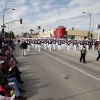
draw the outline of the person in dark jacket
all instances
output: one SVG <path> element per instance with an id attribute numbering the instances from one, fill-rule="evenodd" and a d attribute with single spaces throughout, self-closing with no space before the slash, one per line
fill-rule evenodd
<path id="1" fill-rule="evenodd" d="M 98 56 L 96 60 L 97 60 L 97 62 L 100 57 L 100 47 L 99 45 L 98 52 Z"/>
<path id="2" fill-rule="evenodd" d="M 20 48 L 22 48 L 22 55 L 26 56 L 26 53 L 27 45 L 26 41 L 22 41 L 21 46 L 20 44 Z"/>
<path id="3" fill-rule="evenodd" d="M 84 44 L 81 51 L 80 63 L 83 58 L 83 62 L 85 65 L 86 62 L 85 57 L 87 53 L 86 49 L 86 45 Z"/>

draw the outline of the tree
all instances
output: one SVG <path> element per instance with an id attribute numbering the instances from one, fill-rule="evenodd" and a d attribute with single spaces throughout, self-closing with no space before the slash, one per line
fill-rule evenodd
<path id="1" fill-rule="evenodd" d="M 15 39 L 15 36 L 13 31 L 10 31 L 10 33 L 8 33 L 7 37 L 11 39 Z"/>
<path id="2" fill-rule="evenodd" d="M 37 29 L 40 33 L 41 26 L 37 26 Z"/>
<path id="3" fill-rule="evenodd" d="M 31 34 L 30 33 L 29 38 L 32 38 Z"/>
<path id="4" fill-rule="evenodd" d="M 41 27 L 42 26 L 37 26 L 37 28 L 38 32 L 37 32 L 36 36 L 39 35 Z"/>
<path id="5" fill-rule="evenodd" d="M 23 37 L 25 37 L 26 38 L 29 34 L 30 33 L 26 32 L 24 34 L 23 32 Z"/>

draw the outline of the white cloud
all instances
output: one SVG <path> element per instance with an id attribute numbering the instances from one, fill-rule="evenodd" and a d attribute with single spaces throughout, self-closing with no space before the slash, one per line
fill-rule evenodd
<path id="1" fill-rule="evenodd" d="M 35 30 L 39 24 L 42 28 L 42 29 L 45 28 L 45 30 L 49 30 L 49 27 L 46 26 L 49 25 L 53 28 L 58 27 L 56 26 L 62 25 L 66 26 L 66 29 L 74 27 L 78 29 L 83 29 L 88 30 L 89 24 L 89 16 L 86 14 L 82 14 L 83 11 L 90 13 L 92 16 L 93 21 L 94 19 L 94 25 L 95 27 L 97 23 L 98 25 L 100 21 L 100 1 L 98 0 L 70 0 L 69 4 L 67 1 L 68 0 L 63 0 L 62 4 L 58 4 L 60 3 L 56 0 L 16 0 L 13 2 L 17 2 L 20 4 L 16 6 L 13 7 L 17 10 L 13 11 L 10 10 L 5 13 L 5 22 L 7 22 L 18 19 L 23 18 L 23 25 L 18 24 L 20 23 L 19 22 L 15 22 L 14 26 L 13 26 L 17 34 L 22 32 L 22 26 L 24 27 L 24 31 L 27 32 L 25 31 L 29 32 L 32 27 Z M 0 12 L 0 22 L 2 25 L 2 12 L 4 8 L 5 7 L 1 7 Z M 6 0 L 6 2 L 10 1 L 11 0 Z M 90 26 L 93 26 L 93 22 L 91 23 L 92 25 Z M 96 28 L 95 29 L 94 27 L 95 31 L 97 31 Z M 56 3 L 53 3 L 54 2 Z M 86 18 L 88 19 L 85 19 Z"/>

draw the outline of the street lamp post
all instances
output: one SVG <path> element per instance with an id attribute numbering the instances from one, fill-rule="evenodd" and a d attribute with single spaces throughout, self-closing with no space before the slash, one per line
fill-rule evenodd
<path id="1" fill-rule="evenodd" d="M 3 29 L 3 32 L 4 32 L 4 26 L 5 28 L 4 23 L 4 14 L 6 10 L 10 9 L 14 10 L 16 9 L 8 8 L 6 9 L 4 9 L 3 14 L 3 27 L 2 25 Z M 3 33 L 3 34 L 4 34 L 4 33 Z"/>
<path id="2" fill-rule="evenodd" d="M 8 8 L 6 9 L 4 9 L 3 14 L 3 27 L 4 25 L 4 15 L 5 11 L 9 9 L 14 10 L 16 9 Z"/>
<path id="3" fill-rule="evenodd" d="M 92 31 L 94 27 L 94 21 L 95 20 L 91 19 L 93 22 Z"/>
<path id="4" fill-rule="evenodd" d="M 90 20 L 89 31 L 89 36 L 88 36 L 90 39 L 90 35 L 91 23 L 91 14 L 86 12 L 83 12 L 81 13 L 85 13 L 89 15 L 90 16 Z"/>
<path id="5" fill-rule="evenodd" d="M 9 28 L 10 22 L 8 25 L 8 34 L 9 32 Z M 13 22 L 12 24 L 14 24 Z"/>

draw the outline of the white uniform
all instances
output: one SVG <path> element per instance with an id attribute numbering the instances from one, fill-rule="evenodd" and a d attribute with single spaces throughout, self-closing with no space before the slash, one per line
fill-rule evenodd
<path id="1" fill-rule="evenodd" d="M 74 42 L 73 49 L 74 50 L 76 51 L 76 42 Z"/>
<path id="2" fill-rule="evenodd" d="M 94 52 L 95 45 L 94 41 L 92 44 L 92 49 Z"/>
<path id="3" fill-rule="evenodd" d="M 52 41 L 49 41 L 49 46 L 48 44 L 49 50 L 51 52 L 52 45 Z"/>
<path id="4" fill-rule="evenodd" d="M 67 42 L 67 49 L 69 52 L 70 48 L 70 42 Z"/>
<path id="5" fill-rule="evenodd" d="M 58 50 L 61 51 L 61 41 L 58 41 Z"/>
<path id="6" fill-rule="evenodd" d="M 29 42 L 28 41 L 27 50 L 29 53 L 30 51 L 30 47 L 31 47 Z"/>

